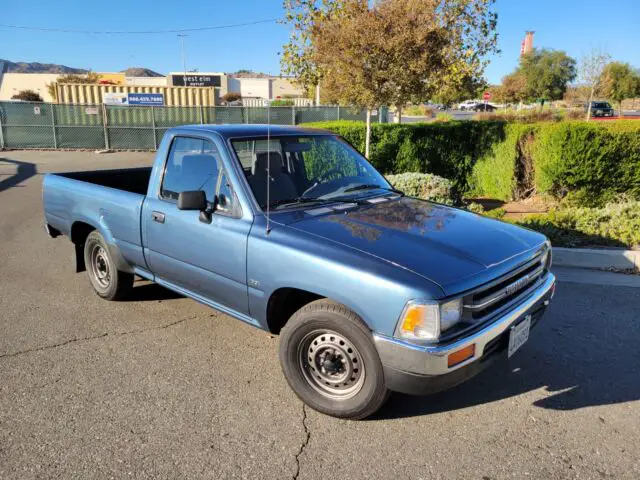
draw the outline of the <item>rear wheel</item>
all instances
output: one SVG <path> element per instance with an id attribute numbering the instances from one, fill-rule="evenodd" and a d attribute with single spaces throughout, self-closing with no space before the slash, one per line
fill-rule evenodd
<path id="1" fill-rule="evenodd" d="M 280 342 L 280 360 L 283 372 L 290 386 L 303 402 L 322 413 L 343 418 L 360 419 L 371 415 L 383 405 L 389 393 L 385 386 L 382 366 L 368 328 L 356 314 L 342 305 L 324 299 L 310 303 L 295 313 L 282 330 Z"/>
<path id="2" fill-rule="evenodd" d="M 133 274 L 118 271 L 112 258 L 107 245 L 102 236 L 99 232 L 93 231 L 88 236 L 85 242 L 84 251 L 84 256 L 85 264 L 89 277 L 91 283 L 95 291 L 99 296 L 108 300 L 118 300 L 124 297 L 131 290 L 134 278 Z"/>

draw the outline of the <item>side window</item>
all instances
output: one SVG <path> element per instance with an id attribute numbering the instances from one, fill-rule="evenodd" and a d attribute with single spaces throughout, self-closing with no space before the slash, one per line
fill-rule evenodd
<path id="1" fill-rule="evenodd" d="M 226 201 L 226 206 L 220 205 L 220 210 L 231 211 L 235 201 L 235 197 L 224 170 L 219 152 L 213 143 L 207 140 L 188 137 L 176 137 L 172 142 L 165 168 L 160 194 L 163 199 L 177 202 L 178 194 L 185 191 L 201 190 L 205 192 L 208 201 L 213 202 L 216 195 L 223 193 Z"/>

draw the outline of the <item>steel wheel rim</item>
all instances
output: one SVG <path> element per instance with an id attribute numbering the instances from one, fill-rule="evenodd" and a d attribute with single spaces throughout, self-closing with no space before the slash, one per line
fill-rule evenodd
<path id="1" fill-rule="evenodd" d="M 342 335 L 330 330 L 321 329 L 312 331 L 303 338 L 299 345 L 298 352 L 299 365 L 306 381 L 312 388 L 324 396 L 335 399 L 346 399 L 351 398 L 361 391 L 365 378 L 365 366 L 361 355 L 352 342 Z"/>
<path id="2" fill-rule="evenodd" d="M 108 288 L 111 280 L 111 270 L 107 254 L 104 248 L 100 245 L 96 245 L 92 248 L 90 257 L 93 275 L 95 280 L 101 288 Z"/>

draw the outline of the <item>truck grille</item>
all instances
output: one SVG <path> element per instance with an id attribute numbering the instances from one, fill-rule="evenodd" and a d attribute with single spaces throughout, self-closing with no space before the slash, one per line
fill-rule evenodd
<path id="1" fill-rule="evenodd" d="M 548 269 L 549 257 L 544 262 L 544 251 L 541 251 L 533 258 L 523 265 L 502 277 L 465 296 L 463 300 L 463 319 L 469 323 L 476 324 L 492 316 L 521 297 L 525 296 L 527 292 L 535 288 Z"/>

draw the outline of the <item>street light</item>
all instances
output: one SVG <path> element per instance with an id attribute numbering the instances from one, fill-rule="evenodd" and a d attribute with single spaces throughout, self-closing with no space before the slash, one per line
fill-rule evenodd
<path id="1" fill-rule="evenodd" d="M 184 45 L 184 37 L 187 37 L 188 35 L 180 33 L 176 36 L 180 38 L 181 46 L 182 61 L 183 67 L 183 86 L 187 87 L 186 74 L 186 63 Z"/>

